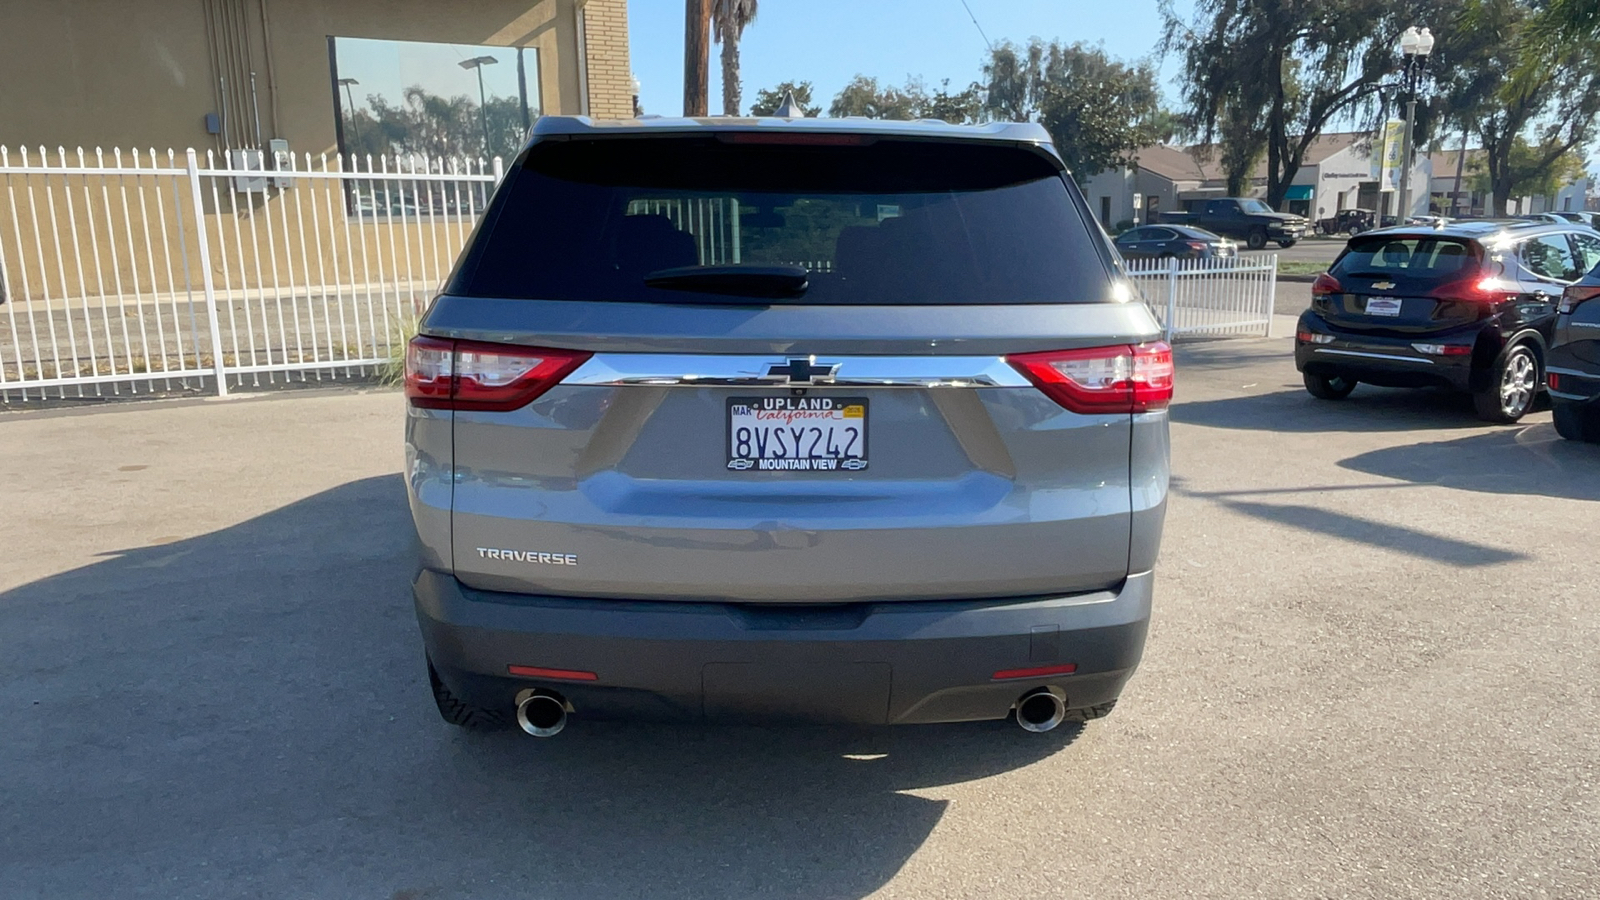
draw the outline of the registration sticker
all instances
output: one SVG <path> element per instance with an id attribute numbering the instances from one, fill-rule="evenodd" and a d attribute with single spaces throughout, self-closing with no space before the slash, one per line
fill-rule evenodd
<path id="1" fill-rule="evenodd" d="M 1399 317 L 1401 310 L 1401 300 L 1397 298 L 1381 297 L 1369 297 L 1366 302 L 1365 311 L 1367 315 L 1386 317 Z"/>

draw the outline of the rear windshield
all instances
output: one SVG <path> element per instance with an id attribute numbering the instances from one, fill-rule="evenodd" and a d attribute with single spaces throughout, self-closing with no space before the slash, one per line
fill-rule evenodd
<path id="1" fill-rule="evenodd" d="M 1409 282 L 1435 283 L 1453 281 L 1467 276 L 1477 265 L 1476 252 L 1469 242 L 1451 238 L 1427 236 L 1389 236 L 1373 235 L 1354 238 L 1350 241 L 1347 251 L 1329 271 L 1336 277 L 1340 276 L 1402 279 Z"/>
<path id="2" fill-rule="evenodd" d="M 1026 304 L 1104 302 L 1112 298 L 1109 262 L 1058 169 L 1035 152 L 1010 146 L 881 140 L 856 146 L 741 143 L 699 137 L 553 141 L 535 145 L 501 191 L 451 291 L 468 295 L 542 299 L 688 303 L 741 301 L 727 293 L 646 285 L 650 274 L 687 267 L 803 267 L 809 287 L 784 302 L 811 304 Z"/>

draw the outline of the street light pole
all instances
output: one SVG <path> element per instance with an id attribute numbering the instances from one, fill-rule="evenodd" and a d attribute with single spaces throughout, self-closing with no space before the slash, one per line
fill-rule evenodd
<path id="1" fill-rule="evenodd" d="M 347 109 L 349 113 L 356 144 L 360 144 L 359 125 L 354 106 L 351 86 L 360 83 L 356 78 L 340 78 L 337 83 L 345 88 L 347 100 Z"/>
<path id="2" fill-rule="evenodd" d="M 487 120 L 486 97 L 482 69 L 484 65 L 495 64 L 499 61 L 495 57 L 485 55 L 462 61 L 458 64 L 464 69 L 476 69 L 480 94 L 480 115 L 482 126 L 484 142 L 484 153 L 486 158 L 491 155 L 490 144 L 490 134 Z"/>
<path id="3" fill-rule="evenodd" d="M 1413 138 L 1417 97 L 1427 58 L 1431 53 L 1435 41 L 1428 28 L 1417 29 L 1413 26 L 1406 29 L 1401 38 L 1401 49 L 1405 59 L 1404 79 L 1408 93 L 1405 129 L 1402 138 L 1401 172 L 1396 223 L 1403 225 L 1409 213 L 1410 195 L 1410 179 L 1412 166 Z"/>

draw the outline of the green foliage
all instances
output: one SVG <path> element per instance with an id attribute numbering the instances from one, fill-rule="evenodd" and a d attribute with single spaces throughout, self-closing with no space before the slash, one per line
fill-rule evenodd
<path id="1" fill-rule="evenodd" d="M 916 111 L 917 100 L 910 91 L 910 83 L 903 89 L 887 86 L 880 86 L 877 79 L 858 74 L 834 97 L 827 114 L 832 117 L 861 116 L 877 119 L 911 120 L 917 118 Z"/>
<path id="2" fill-rule="evenodd" d="M 1484 186 L 1492 193 L 1495 213 L 1503 213 L 1508 197 L 1549 192 L 1542 188 L 1568 178 L 1574 167 L 1567 157 L 1600 134 L 1600 35 L 1591 34 L 1555 41 L 1546 36 L 1550 8 L 1541 0 L 1461 0 L 1461 9 L 1452 22 L 1451 39 L 1442 61 L 1438 107 L 1444 120 L 1477 136 L 1484 150 Z"/>
<path id="3" fill-rule="evenodd" d="M 876 224 L 876 206 L 869 210 L 863 207 L 864 202 L 834 198 L 800 197 L 786 203 L 777 203 L 767 210 L 742 205 L 740 233 L 743 259 L 747 262 L 772 263 L 805 263 L 833 259 L 840 231 L 846 226 Z M 782 226 L 769 227 L 758 224 L 763 217 L 781 216 Z"/>
<path id="4" fill-rule="evenodd" d="M 1553 147 L 1535 146 L 1519 136 L 1514 138 L 1505 169 L 1507 179 L 1506 198 L 1529 196 L 1553 196 L 1561 188 L 1586 176 L 1586 161 L 1580 153 L 1570 150 L 1556 154 L 1550 162 Z M 1484 160 L 1474 160 L 1468 164 L 1469 182 L 1473 190 L 1483 192 L 1494 192 L 1494 184 Z"/>
<path id="5" fill-rule="evenodd" d="M 913 120 L 922 118 L 939 119 L 956 124 L 979 122 L 983 113 L 981 87 L 975 83 L 964 90 L 952 93 L 946 78 L 936 90 L 930 92 L 920 78 L 910 78 L 902 88 L 879 84 L 877 79 L 858 74 L 835 97 L 828 112 L 831 117 L 862 116 L 878 119 Z"/>
<path id="6" fill-rule="evenodd" d="M 1173 131 L 1174 119 L 1161 109 L 1154 67 L 1148 63 L 1129 65 L 1109 57 L 1102 49 L 1081 43 L 1045 42 L 1035 39 L 1023 48 L 1006 41 L 994 47 L 984 69 L 986 84 L 985 112 L 995 119 L 1039 122 L 1047 129 L 1071 172 L 1081 181 L 1097 173 L 1126 164 L 1136 150 Z"/>
<path id="7" fill-rule="evenodd" d="M 466 96 L 442 97 L 415 85 L 404 90 L 404 102 L 395 106 L 376 93 L 367 96 L 367 106 L 343 117 L 344 151 L 362 156 L 425 155 L 432 158 L 510 158 L 521 148 L 527 129 L 519 97 L 491 98 L 481 111 L 477 102 Z M 489 145 L 484 144 L 484 120 L 488 123 Z"/>
<path id="8" fill-rule="evenodd" d="M 792 92 L 798 104 L 805 116 L 815 117 L 821 114 L 821 107 L 812 104 L 813 86 L 810 81 L 783 81 L 770 89 L 757 91 L 749 112 L 750 116 L 772 116 L 781 105 L 786 94 Z"/>
<path id="9" fill-rule="evenodd" d="M 1268 204 L 1280 207 L 1308 148 L 1332 121 L 1368 105 L 1396 64 L 1397 39 L 1405 27 L 1420 22 L 1443 21 L 1444 12 L 1462 0 L 1319 0 L 1315 3 L 1274 0 L 1196 0 L 1193 21 L 1185 22 L 1174 13 L 1170 0 L 1163 0 L 1164 32 L 1162 51 L 1179 53 L 1183 62 L 1183 100 L 1190 120 L 1203 143 L 1218 140 L 1234 145 L 1224 165 L 1234 175 L 1247 159 L 1253 161 L 1252 134 L 1261 141 L 1267 158 Z"/>

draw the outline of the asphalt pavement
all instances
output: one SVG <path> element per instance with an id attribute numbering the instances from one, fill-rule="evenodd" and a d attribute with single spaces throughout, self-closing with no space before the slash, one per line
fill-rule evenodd
<path id="1" fill-rule="evenodd" d="M 1600 449 L 1558 441 L 1544 412 L 1517 426 L 1482 426 L 1459 398 L 1362 387 L 1345 403 L 1315 402 L 1299 389 L 1285 339 L 1208 341 L 1181 347 L 1173 433 L 1174 486 L 1145 661 L 1114 714 L 1085 728 L 1038 736 L 1001 724 L 867 730 L 572 724 L 555 740 L 461 734 L 436 718 L 409 599 L 410 525 L 401 481 L 400 398 L 391 391 L 317 391 L 0 414 L 0 716 L 0 895 L 7 898 L 994 897 L 1582 897 L 1600 894 L 1600 598 L 1592 541 L 1600 510 Z"/>

